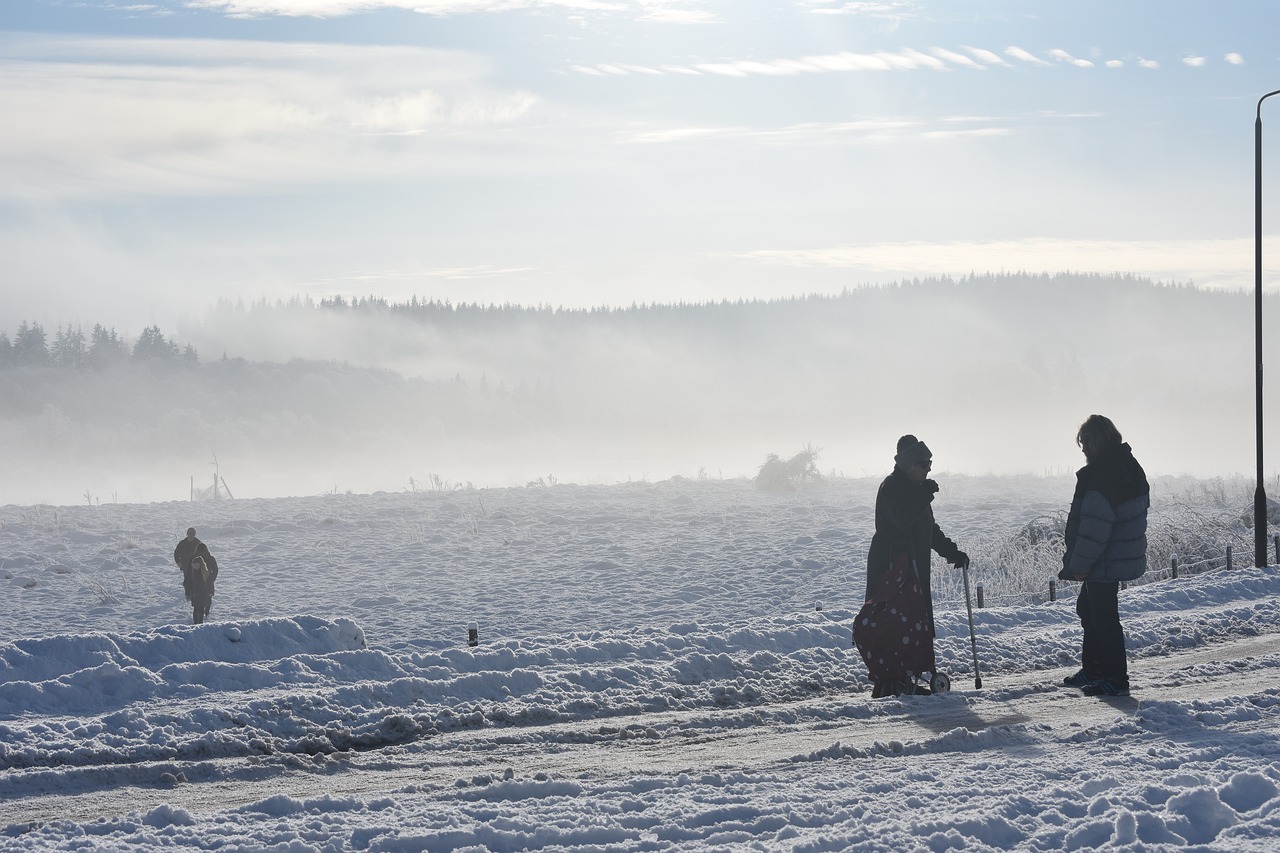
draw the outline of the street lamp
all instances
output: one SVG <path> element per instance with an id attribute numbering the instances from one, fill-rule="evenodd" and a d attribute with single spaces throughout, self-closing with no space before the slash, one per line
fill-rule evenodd
<path id="1" fill-rule="evenodd" d="M 1262 213 L 1263 197 L 1262 174 L 1262 141 L 1263 135 L 1261 115 L 1262 102 L 1275 95 L 1280 95 L 1280 89 L 1266 94 L 1259 99 L 1255 123 L 1255 335 L 1256 369 L 1256 457 L 1257 465 L 1255 499 L 1255 567 L 1267 567 L 1267 501 L 1264 486 L 1263 455 L 1263 364 L 1262 319 L 1263 292 L 1262 275 Z"/>

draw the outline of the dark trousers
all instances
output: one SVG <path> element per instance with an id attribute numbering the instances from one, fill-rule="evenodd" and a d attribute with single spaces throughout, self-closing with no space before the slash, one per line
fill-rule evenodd
<path id="1" fill-rule="evenodd" d="M 1076 608 L 1083 629 L 1082 668 L 1089 677 L 1107 679 L 1121 687 L 1129 688 L 1124 632 L 1120 622 L 1118 610 L 1119 582 L 1085 581 L 1081 585 Z"/>

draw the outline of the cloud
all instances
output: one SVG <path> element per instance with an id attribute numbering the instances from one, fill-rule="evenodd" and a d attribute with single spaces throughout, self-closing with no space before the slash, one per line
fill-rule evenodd
<path id="1" fill-rule="evenodd" d="M 640 21 L 689 25 L 713 23 L 720 21 L 720 17 L 709 10 L 686 7 L 699 4 L 694 0 L 640 0 L 642 11 L 638 17 Z"/>
<path id="2" fill-rule="evenodd" d="M 886 19 L 894 21 L 916 16 L 916 3 L 911 0 L 888 0 L 884 2 L 843 2 L 833 5 L 831 0 L 801 0 L 801 5 L 810 6 L 814 14 L 841 15 Z"/>
<path id="3" fill-rule="evenodd" d="M 990 65 L 1010 67 L 1008 63 L 996 53 L 985 49 L 970 47 L 963 48 L 980 61 Z"/>
<path id="4" fill-rule="evenodd" d="M 1005 48 L 1005 54 L 1013 58 L 1026 63 L 1041 66 L 1047 66 L 1049 63 L 1035 56 L 1029 52 L 1019 47 L 1013 46 Z"/>
<path id="5" fill-rule="evenodd" d="M 234 18 L 271 17 L 339 17 L 382 10 L 402 10 L 442 17 L 467 14 L 547 9 L 564 9 L 574 11 L 616 11 L 628 8 L 630 4 L 605 0 L 181 0 L 189 8 L 217 11 Z M 666 5 L 642 2 L 642 6 Z"/>
<path id="6" fill-rule="evenodd" d="M 985 128 L 950 130 L 939 130 L 927 131 L 919 135 L 922 139 L 937 140 L 948 140 L 981 137 L 996 137 L 1009 135 L 1012 131 L 1007 128 L 991 127 L 993 128 Z"/>
<path id="7" fill-rule="evenodd" d="M 898 118 L 881 118 L 847 122 L 812 122 L 769 128 L 734 126 L 711 127 L 705 126 L 676 127 L 628 132 L 618 140 L 625 144 L 659 145 L 664 144 L 697 143 L 708 141 L 738 140 L 775 145 L 797 146 L 836 145 L 890 145 L 907 139 L 938 140 L 1008 136 L 1013 130 L 997 123 L 997 119 L 986 116 L 952 116 L 941 119 L 943 124 L 952 125 L 965 124 L 986 126 L 937 128 L 937 124 Z"/>
<path id="8" fill-rule="evenodd" d="M 931 49 L 934 55 L 948 62 L 965 67 L 981 69 L 986 68 L 972 59 L 962 54 L 942 48 L 935 47 Z"/>
<path id="9" fill-rule="evenodd" d="M 120 193 L 141 195 L 198 192 L 234 192 L 248 186 L 279 186 L 302 182 L 380 179 L 436 168 L 440 149 L 463 152 L 463 162 L 533 117 L 539 100 L 530 93 L 490 86 L 488 62 L 460 52 L 408 48 L 202 40 L 70 39 L 9 41 L 0 57 L 0 111 L 25 118 L 0 136 L 0 197 L 35 199 Z M 415 138 L 413 145 L 388 140 Z"/>
<path id="10" fill-rule="evenodd" d="M 603 63 L 592 66 L 570 65 L 572 71 L 593 76 L 614 75 L 674 73 L 691 75 L 700 74 L 742 78 L 757 76 L 792 76 L 804 74 L 869 71 L 947 70 L 953 66 L 981 70 L 986 67 L 961 54 L 941 48 L 931 48 L 933 56 L 909 47 L 896 52 L 860 53 L 847 52 L 808 56 L 797 59 L 785 58 L 766 60 L 734 60 L 719 62 L 699 63 L 691 66 L 663 65 L 658 68 L 614 63 Z"/>
<path id="11" fill-rule="evenodd" d="M 623 13 L 639 21 L 676 24 L 702 24 L 719 21 L 718 15 L 702 6 L 701 0 L 180 0 L 188 8 L 216 11 L 233 18 L 288 17 L 334 18 L 372 12 L 401 10 L 439 17 L 531 11 L 598 12 Z"/>
<path id="12" fill-rule="evenodd" d="M 1094 68 L 1093 62 L 1085 59 L 1079 59 L 1074 57 L 1066 51 L 1059 49 L 1054 49 L 1049 51 L 1050 55 L 1061 62 L 1081 68 Z"/>
<path id="13" fill-rule="evenodd" d="M 936 45 L 925 52 L 912 48 L 871 53 L 847 52 L 765 60 L 730 60 L 683 66 L 668 63 L 657 67 L 619 63 L 601 63 L 593 66 L 573 65 L 568 70 L 590 76 L 643 74 L 656 75 L 661 74 L 710 75 L 741 78 L 761 76 L 792 76 L 806 74 L 871 71 L 949 70 L 954 68 L 984 70 L 991 66 L 1009 68 L 1014 67 L 994 51 L 968 46 L 961 48 L 969 55 Z M 1063 49 L 1053 49 L 1048 52 L 1053 59 L 1062 64 L 1084 69 L 1096 68 L 1095 61 L 1076 57 Z M 1004 54 L 1020 62 L 1042 67 L 1053 65 L 1016 45 L 1004 49 Z M 1161 68 L 1158 60 L 1139 58 L 1135 63 L 1140 68 L 1153 71 Z M 1181 60 L 1187 65 L 1198 68 L 1207 62 L 1203 57 L 1193 56 Z M 1102 60 L 1104 67 L 1117 69 L 1125 67 L 1123 59 Z M 1232 64 L 1244 64 L 1239 54 L 1228 54 L 1225 59 Z"/>

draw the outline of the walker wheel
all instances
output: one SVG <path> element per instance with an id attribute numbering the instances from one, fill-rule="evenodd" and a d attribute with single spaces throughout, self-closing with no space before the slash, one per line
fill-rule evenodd
<path id="1" fill-rule="evenodd" d="M 930 688 L 934 694 L 949 692 L 951 689 L 951 681 L 948 675 L 944 673 L 935 673 L 930 680 Z"/>

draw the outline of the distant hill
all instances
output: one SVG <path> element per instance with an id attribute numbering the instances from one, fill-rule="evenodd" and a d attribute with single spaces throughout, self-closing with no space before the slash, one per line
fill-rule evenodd
<path id="1" fill-rule="evenodd" d="M 1095 410 L 1111 415 L 1153 471 L 1205 474 L 1252 470 L 1253 380 L 1253 295 L 1163 285 L 1130 276 L 1010 274 L 921 280 L 799 299 L 581 310 L 381 301 L 219 305 L 175 336 L 203 358 L 122 361 L 108 368 L 75 370 L 26 366 L 0 370 L 0 438 L 7 449 L 0 502 L 54 499 L 186 497 L 188 479 L 209 477 L 213 455 L 238 496 L 406 488 L 413 482 L 504 484 L 553 479 L 585 481 L 750 474 L 771 451 L 788 456 L 809 443 L 822 448 L 819 466 L 852 475 L 886 471 L 897 434 L 914 431 L 934 446 L 939 470 L 985 472 L 1067 470 L 1080 462 L 1072 442 L 1077 423 Z"/>

